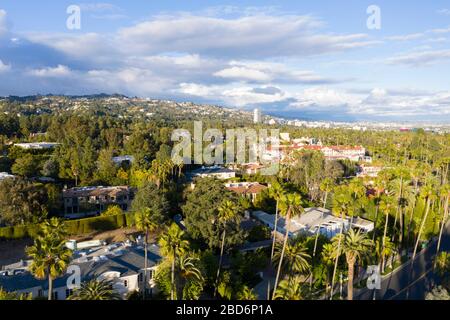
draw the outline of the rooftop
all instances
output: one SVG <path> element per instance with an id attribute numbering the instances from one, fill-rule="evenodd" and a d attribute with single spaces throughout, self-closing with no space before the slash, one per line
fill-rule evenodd
<path id="1" fill-rule="evenodd" d="M 136 245 L 129 245 L 122 243 L 116 243 L 107 246 L 103 246 L 86 250 L 75 251 L 71 265 L 76 265 L 80 267 L 82 281 L 88 281 L 92 279 L 96 279 L 106 272 L 119 272 L 121 277 L 136 274 L 144 268 L 144 250 L 142 246 Z M 48 282 L 45 280 L 38 280 L 29 272 L 22 269 L 23 273 L 12 275 L 0 275 L 0 287 L 9 292 L 24 290 L 36 287 L 42 287 L 45 291 L 48 287 Z M 155 266 L 161 259 L 158 246 L 154 244 L 149 246 L 148 258 L 147 259 L 149 268 Z M 54 280 L 54 288 L 65 287 L 69 274 Z"/>
<path id="2" fill-rule="evenodd" d="M 80 187 L 63 190 L 63 197 L 77 197 L 100 196 L 116 196 L 121 194 L 123 195 L 128 194 L 131 190 L 131 188 L 127 186 L 113 186 L 109 187 L 99 186 L 95 186 L 91 187 Z"/>

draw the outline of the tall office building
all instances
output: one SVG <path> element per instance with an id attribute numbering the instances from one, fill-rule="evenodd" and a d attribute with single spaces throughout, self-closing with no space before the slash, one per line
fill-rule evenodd
<path id="1" fill-rule="evenodd" d="M 261 123 L 262 119 L 262 115 L 260 109 L 256 108 L 255 107 L 253 117 L 253 121 L 256 125 L 256 123 Z"/>

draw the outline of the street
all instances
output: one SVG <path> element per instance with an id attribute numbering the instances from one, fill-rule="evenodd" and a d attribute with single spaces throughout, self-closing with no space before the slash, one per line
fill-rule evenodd
<path id="1" fill-rule="evenodd" d="M 403 300 L 407 299 L 414 300 L 424 300 L 426 294 L 430 289 L 431 285 L 438 280 L 436 275 L 432 271 L 433 265 L 433 261 L 436 250 L 437 242 L 435 241 L 428 247 L 417 254 L 413 264 L 413 272 L 410 280 L 409 275 L 411 267 L 411 262 L 406 263 L 393 272 L 383 277 L 381 284 L 381 289 L 376 291 L 376 300 Z M 374 297 L 374 290 L 364 289 L 355 290 L 354 300 L 372 300 Z M 450 251 L 450 223 L 447 223 L 443 235 L 440 251 Z M 408 295 L 409 288 L 409 297 Z"/>

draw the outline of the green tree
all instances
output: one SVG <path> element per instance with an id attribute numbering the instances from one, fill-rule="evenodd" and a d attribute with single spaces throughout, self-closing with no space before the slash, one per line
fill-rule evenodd
<path id="1" fill-rule="evenodd" d="M 303 300 L 305 295 L 304 291 L 303 282 L 300 276 L 296 276 L 288 279 L 282 280 L 277 288 L 274 292 L 273 299 L 276 300 Z"/>
<path id="2" fill-rule="evenodd" d="M 217 284 L 219 280 L 221 265 L 222 267 L 222 262 L 225 244 L 225 240 L 227 225 L 230 221 L 234 221 L 237 213 L 237 207 L 232 201 L 228 200 L 224 200 L 218 209 L 217 222 L 220 226 L 219 228 L 222 230 L 220 253 L 219 263 L 217 271 L 216 282 L 216 287 L 217 289 Z M 214 296 L 217 294 L 215 290 Z"/>
<path id="3" fill-rule="evenodd" d="M 226 189 L 222 181 L 213 179 L 205 178 L 195 180 L 195 188 L 186 191 L 186 201 L 182 208 L 183 213 L 187 230 L 189 234 L 192 238 L 209 247 L 209 248 L 220 249 L 221 245 L 221 238 L 217 236 L 220 235 L 222 230 L 220 223 L 213 223 L 218 221 L 217 219 L 218 209 L 222 202 L 226 200 L 232 201 L 236 206 L 236 214 L 232 220 L 227 222 L 227 226 L 225 242 L 225 247 L 230 247 L 241 244 L 244 238 L 244 233 L 241 228 L 240 223 L 243 216 L 243 211 L 239 203 L 237 196 Z"/>
<path id="4" fill-rule="evenodd" d="M 274 288 L 274 294 L 272 299 L 274 299 L 278 284 L 285 254 L 287 244 L 290 231 L 290 226 L 291 218 L 300 215 L 303 211 L 301 195 L 293 193 L 289 193 L 281 197 L 280 206 L 280 211 L 281 215 L 285 218 L 285 232 L 282 250 L 281 253 L 278 265 Z"/>
<path id="5" fill-rule="evenodd" d="M 116 205 L 110 205 L 105 211 L 100 214 L 103 216 L 114 216 L 119 215 L 124 213 L 120 206 Z"/>
<path id="6" fill-rule="evenodd" d="M 24 177 L 30 177 L 38 175 L 38 160 L 35 158 L 30 154 L 25 154 L 23 157 L 16 159 L 15 163 L 13 164 L 11 169 L 14 174 Z"/>
<path id="7" fill-rule="evenodd" d="M 157 188 L 155 184 L 151 183 L 148 183 L 139 188 L 132 202 L 131 206 L 133 211 L 137 212 L 143 210 L 147 208 L 151 209 L 154 216 L 154 220 L 159 223 L 163 223 L 164 221 L 168 219 L 168 214 L 170 209 L 170 205 L 167 199 L 166 193 L 162 190 Z"/>
<path id="8" fill-rule="evenodd" d="M 161 250 L 161 254 L 171 262 L 171 292 L 170 296 L 171 300 L 174 300 L 175 294 L 175 266 L 177 258 L 185 253 L 189 246 L 189 242 L 184 239 L 184 232 L 173 222 L 167 231 L 167 232 L 163 234 L 159 241 L 159 243 Z"/>
<path id="9" fill-rule="evenodd" d="M 119 295 L 113 288 L 112 283 L 106 280 L 93 280 L 86 282 L 82 283 L 80 288 L 76 289 L 73 294 L 69 296 L 68 300 L 121 300 Z"/>
<path id="10" fill-rule="evenodd" d="M 158 225 L 155 219 L 155 213 L 149 208 L 145 208 L 135 213 L 135 221 L 137 229 L 144 232 L 145 237 L 144 238 L 144 274 L 143 281 L 144 279 L 143 299 L 145 300 L 146 293 L 147 287 L 148 265 L 148 246 L 149 232 L 155 230 Z"/>
<path id="11" fill-rule="evenodd" d="M 50 222 L 42 224 L 41 227 L 40 234 L 35 238 L 33 246 L 26 248 L 27 255 L 33 260 L 30 266 L 30 272 L 38 279 L 48 279 L 48 300 L 52 300 L 53 290 L 53 280 L 63 275 L 69 265 L 72 254 L 72 251 L 66 248 L 65 231 L 63 227 L 64 225 L 59 223 L 57 219 L 52 219 Z M 58 229 L 54 227 L 58 225 Z"/>
<path id="12" fill-rule="evenodd" d="M 349 232 L 344 235 L 337 235 L 333 240 L 333 244 L 337 253 L 335 255 L 340 255 L 341 253 L 345 255 L 348 267 L 348 300 L 353 300 L 354 267 L 357 262 L 363 259 L 363 257 L 367 255 L 368 252 L 373 245 L 372 241 L 367 238 L 367 234 L 359 232 L 361 231 L 356 232 L 352 229 L 350 229 Z M 341 247 L 339 251 L 339 249 L 339 242 Z M 342 237 L 344 239 L 338 239 Z"/>
<path id="13" fill-rule="evenodd" d="M 237 299 L 240 300 L 244 300 L 248 301 L 253 300 L 257 300 L 257 296 L 252 289 L 247 286 L 243 286 L 239 292 L 237 294 Z"/>
<path id="14" fill-rule="evenodd" d="M 279 206 L 279 202 L 281 198 L 286 192 L 286 191 L 279 182 L 275 181 L 271 186 L 269 190 L 269 195 L 276 200 L 276 204 L 275 219 L 273 236 L 271 254 L 271 259 L 273 258 L 275 247 L 278 220 Z"/>

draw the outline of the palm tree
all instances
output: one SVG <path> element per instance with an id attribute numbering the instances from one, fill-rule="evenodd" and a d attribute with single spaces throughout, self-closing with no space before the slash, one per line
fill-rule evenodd
<path id="1" fill-rule="evenodd" d="M 425 186 L 424 186 L 420 194 L 422 198 L 426 200 L 426 204 L 425 213 L 422 219 L 415 245 L 412 257 L 411 264 L 411 268 L 417 252 L 417 251 L 420 240 L 424 227 L 426 221 L 431 207 L 431 202 L 435 200 L 436 194 L 433 187 L 431 185 L 427 185 Z"/>
<path id="2" fill-rule="evenodd" d="M 326 292 L 327 294 L 330 285 L 329 280 L 330 277 L 329 270 L 334 264 L 335 257 L 336 253 L 332 244 L 328 243 L 323 246 L 321 254 L 321 261 L 324 266 L 325 266 L 326 270 Z"/>
<path id="3" fill-rule="evenodd" d="M 396 180 L 394 181 L 395 185 L 393 189 L 397 199 L 397 203 L 396 212 L 394 223 L 394 232 L 395 230 L 398 218 L 400 226 L 399 241 L 401 243 L 403 242 L 404 224 L 404 216 L 403 218 L 404 211 L 403 209 L 406 203 L 405 192 L 409 183 L 408 179 L 410 179 L 410 175 L 408 170 L 404 166 L 400 166 L 394 169 L 394 175 L 396 176 Z M 394 241 L 395 235 L 395 231 L 392 236 L 392 241 Z"/>
<path id="4" fill-rule="evenodd" d="M 31 300 L 32 298 L 31 292 L 30 294 L 19 294 L 12 292 L 8 292 L 2 289 L 4 288 L 0 287 L 0 301 L 15 300 Z"/>
<path id="5" fill-rule="evenodd" d="M 185 254 L 180 256 L 178 260 L 178 264 L 180 283 L 178 296 L 180 299 L 183 298 L 183 290 L 186 282 L 191 279 L 192 280 L 201 282 L 204 279 L 200 270 L 196 265 L 198 263 L 199 259 L 195 256 L 191 254 Z"/>
<path id="6" fill-rule="evenodd" d="M 385 172 L 383 169 L 374 181 L 373 186 L 375 193 L 372 197 L 375 205 L 375 218 L 374 223 L 376 227 L 378 220 L 380 205 L 382 198 L 382 194 L 383 196 L 386 192 L 385 188 L 388 182 L 389 181 L 385 180 L 389 178 L 387 174 Z M 372 240 L 374 240 L 377 233 L 375 229 L 372 236 Z"/>
<path id="7" fill-rule="evenodd" d="M 214 294 L 216 297 L 218 282 L 219 282 L 220 272 L 222 264 L 224 250 L 226 233 L 227 226 L 228 222 L 229 222 L 236 218 L 237 210 L 236 205 L 232 201 L 228 200 L 224 200 L 218 209 L 218 215 L 217 217 L 219 225 L 222 229 L 222 233 L 221 246 L 219 262 L 216 278 L 216 284 Z"/>
<path id="8" fill-rule="evenodd" d="M 281 198 L 286 192 L 285 190 L 279 182 L 275 181 L 271 186 L 269 190 L 269 195 L 276 200 L 276 208 L 274 226 L 273 239 L 272 244 L 271 255 L 271 259 L 273 259 L 274 252 L 275 248 L 276 237 L 277 231 L 278 216 L 279 210 L 279 202 Z"/>
<path id="9" fill-rule="evenodd" d="M 145 300 L 147 285 L 148 263 L 148 244 L 149 232 L 157 228 L 157 224 L 154 218 L 155 216 L 154 212 L 149 208 L 144 208 L 136 213 L 135 218 L 135 222 L 137 229 L 145 233 L 144 246 L 144 274 L 143 279 L 144 285 L 143 292 L 142 296 L 144 301 Z"/>
<path id="10" fill-rule="evenodd" d="M 332 191 L 334 187 L 334 183 L 333 179 L 329 178 L 325 178 L 320 185 L 320 189 L 323 193 L 324 191 L 323 205 L 323 209 L 324 207 L 325 209 L 328 198 L 329 193 L 332 192 Z"/>
<path id="11" fill-rule="evenodd" d="M 63 236 L 65 234 L 64 225 L 53 219 L 40 225 L 40 234 L 35 238 L 33 246 L 26 248 L 26 252 L 32 260 L 30 267 L 30 272 L 38 279 L 48 279 L 48 300 L 52 300 L 53 288 L 53 280 L 63 274 L 66 270 L 70 262 L 72 255 L 72 251 L 66 247 L 66 242 Z M 49 225 L 60 225 L 60 229 L 50 229 Z"/>
<path id="12" fill-rule="evenodd" d="M 333 244 L 336 249 L 338 255 L 342 251 L 343 254 L 345 254 L 346 260 L 348 267 L 348 300 L 353 300 L 353 296 L 354 268 L 355 264 L 365 256 L 370 248 L 373 246 L 373 242 L 367 238 L 367 234 L 359 232 L 361 231 L 356 232 L 352 229 L 350 229 L 349 232 L 344 235 L 339 235 L 333 239 Z M 338 249 L 339 243 L 341 244 L 341 250 Z"/>
<path id="13" fill-rule="evenodd" d="M 449 211 L 450 188 L 450 184 L 446 184 L 441 187 L 440 192 L 441 198 L 443 198 L 442 201 L 444 204 L 444 212 L 442 216 L 439 234 L 436 252 L 436 255 L 438 255 L 440 249 L 443 232 L 444 227 L 448 219 Z"/>
<path id="14" fill-rule="evenodd" d="M 310 264 L 308 260 L 312 257 L 307 253 L 308 250 L 302 242 L 298 241 L 294 242 L 289 240 L 286 246 L 282 268 L 287 272 L 296 273 L 304 273 L 310 269 Z M 280 262 L 282 249 L 282 245 L 277 245 L 273 260 L 275 264 Z"/>
<path id="15" fill-rule="evenodd" d="M 302 283 L 303 283 L 300 276 L 296 276 L 291 278 L 280 281 L 279 287 L 274 291 L 273 300 L 277 299 L 286 300 L 304 300 L 304 291 Z"/>
<path id="16" fill-rule="evenodd" d="M 341 244 L 342 236 L 344 228 L 344 220 L 347 215 L 353 216 L 354 210 L 354 200 L 351 195 L 348 186 L 344 185 L 337 187 L 335 193 L 333 200 L 333 214 L 341 218 L 340 232 L 339 233 L 337 250 L 334 256 L 334 266 L 332 278 L 330 299 L 333 299 L 333 295 L 335 280 L 338 264 L 339 259 L 341 252 Z"/>
<path id="17" fill-rule="evenodd" d="M 171 300 L 174 300 L 175 290 L 175 265 L 177 257 L 182 255 L 186 251 L 189 246 L 189 242 L 184 239 L 184 232 L 179 228 L 177 224 L 172 223 L 167 232 L 163 234 L 159 241 L 160 249 L 161 254 L 167 258 L 171 263 Z"/>
<path id="18" fill-rule="evenodd" d="M 387 237 L 387 231 L 389 220 L 389 215 L 392 213 L 396 206 L 392 197 L 388 196 L 384 196 L 381 201 L 380 204 L 380 208 L 385 214 L 385 223 L 382 241 L 382 245 L 381 252 L 383 252 L 386 245 L 386 240 L 390 238 Z M 380 261 L 380 264 L 382 264 L 382 261 Z"/>
<path id="19" fill-rule="evenodd" d="M 73 294 L 67 300 L 119 300 L 121 299 L 119 295 L 113 288 L 112 283 L 106 280 L 92 280 L 87 282 L 82 283 L 81 287 L 75 290 Z"/>
<path id="20" fill-rule="evenodd" d="M 251 289 L 247 286 L 243 286 L 240 292 L 238 292 L 237 297 L 238 300 L 245 300 L 249 301 L 250 300 L 257 300 L 257 297 L 253 290 Z"/>
<path id="21" fill-rule="evenodd" d="M 379 260 L 379 264 L 381 268 L 381 272 L 383 273 L 385 268 L 385 265 L 386 257 L 390 257 L 395 251 L 395 244 L 388 238 L 390 237 L 387 237 L 383 240 L 385 241 L 377 239 L 375 244 L 376 250 L 377 255 Z"/>
<path id="22" fill-rule="evenodd" d="M 280 257 L 278 265 L 277 273 L 275 281 L 273 299 L 277 288 L 284 257 L 288 239 L 290 230 L 291 217 L 300 215 L 303 211 L 301 195 L 294 193 L 290 193 L 282 196 L 280 200 L 280 212 L 285 218 L 285 233 L 284 237 L 283 246 Z"/>

